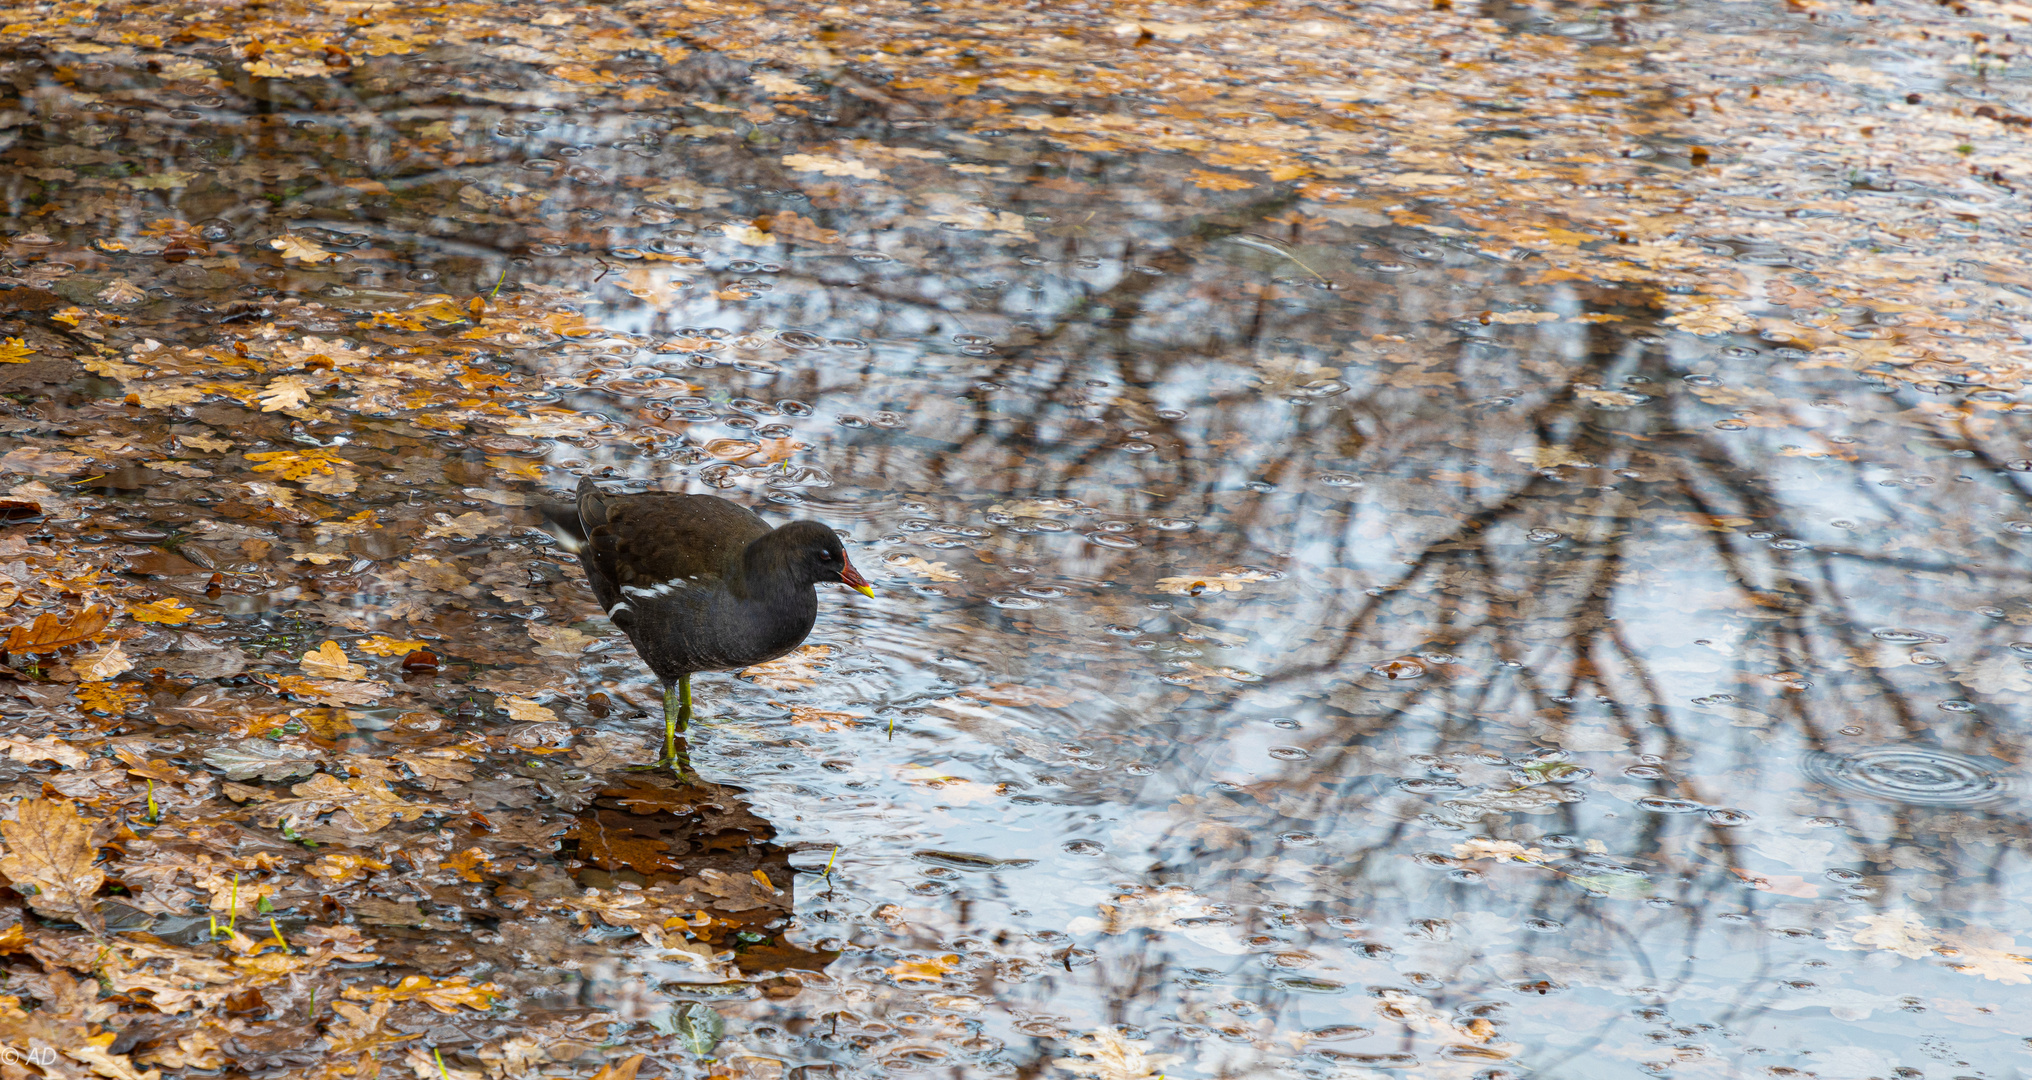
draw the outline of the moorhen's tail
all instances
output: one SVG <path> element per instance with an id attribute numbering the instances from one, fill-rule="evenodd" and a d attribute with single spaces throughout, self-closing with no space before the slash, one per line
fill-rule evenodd
<path id="1" fill-rule="evenodd" d="M 576 554 L 585 546 L 590 531 L 607 522 L 606 504 L 602 494 L 589 478 L 581 477 L 574 501 L 545 500 L 538 508 L 545 520 L 545 527 L 569 552 Z"/>

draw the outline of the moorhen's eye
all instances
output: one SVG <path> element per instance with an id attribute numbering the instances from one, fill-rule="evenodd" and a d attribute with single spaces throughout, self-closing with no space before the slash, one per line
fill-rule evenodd
<path id="1" fill-rule="evenodd" d="M 830 551 L 821 550 L 818 554 L 818 558 L 822 561 L 831 561 L 834 556 Z"/>

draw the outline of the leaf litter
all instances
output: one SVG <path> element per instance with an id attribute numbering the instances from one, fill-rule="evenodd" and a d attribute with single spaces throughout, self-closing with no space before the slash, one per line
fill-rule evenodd
<path id="1" fill-rule="evenodd" d="M 2026 272 L 2017 238 L 2027 104 L 2006 5 L 1806 4 L 1680 14 L 1437 3 L 1008 10 L 993 5 L 414 11 L 14 7 L 0 23 L 0 150 L 12 179 L 0 232 L 0 568 L 8 629 L 2 872 L 14 883 L 0 1031 L 107 1077 L 244 1068 L 317 1075 L 786 1074 L 802 1064 L 1119 1077 L 1526 1066 L 1557 1059 L 1612 997 L 1655 1038 L 1607 1039 L 1594 1053 L 1653 1072 L 1730 1063 L 1864 1077 L 1954 1058 L 2000 1069 L 2025 1035 L 1987 992 L 2026 982 L 2021 823 L 2011 810 L 2029 602 L 2019 584 Z M 888 609 L 835 606 L 803 652 L 700 687 L 715 785 L 626 773 L 655 726 L 655 689 L 527 511 L 586 471 L 811 514 L 872 545 Z M 1743 999 L 1789 1030 L 1783 1063 L 1720 1035 Z M 1796 968 L 1753 985 L 1736 958 L 1771 947 Z M 1671 987 L 1640 960 L 1647 946 L 1695 955 Z M 1866 1046 L 1844 1024 L 1900 1024 Z"/>

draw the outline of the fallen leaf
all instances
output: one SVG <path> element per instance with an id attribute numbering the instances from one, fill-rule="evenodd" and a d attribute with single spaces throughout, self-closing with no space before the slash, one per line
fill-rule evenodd
<path id="1" fill-rule="evenodd" d="M 862 163 L 815 155 L 793 154 L 782 157 L 782 164 L 791 170 L 818 172 L 828 176 L 842 176 L 869 180 L 880 179 L 883 175 L 880 171 Z"/>
<path id="2" fill-rule="evenodd" d="M 116 683 L 97 681 L 80 683 L 75 691 L 82 708 L 90 712 L 115 716 L 123 715 L 129 706 L 142 699 L 143 695 L 139 687 L 131 683 Z"/>
<path id="3" fill-rule="evenodd" d="M 1054 1059 L 1052 1063 L 1077 1076 L 1101 1080 L 1143 1080 L 1160 1075 L 1156 1069 L 1178 1059 L 1173 1055 L 1152 1055 L 1147 1052 L 1152 1044 L 1146 1041 L 1132 1039 L 1110 1028 L 1099 1028 L 1068 1042 L 1068 1047 L 1075 1056 Z"/>
<path id="4" fill-rule="evenodd" d="M 189 622 L 195 611 L 177 598 L 169 597 L 143 604 L 129 605 L 128 612 L 136 621 L 175 626 Z"/>
<path id="5" fill-rule="evenodd" d="M 956 969 L 961 959 L 957 954 L 947 954 L 919 960 L 905 960 L 883 969 L 900 983 L 916 981 L 937 982 L 945 975 Z"/>
<path id="6" fill-rule="evenodd" d="M 116 642 L 90 653 L 77 656 L 71 660 L 71 669 L 82 682 L 106 682 L 134 667 L 134 662 L 124 651 L 121 643 Z"/>
<path id="7" fill-rule="evenodd" d="M 69 620 L 51 613 L 38 616 L 31 625 L 12 627 L 5 642 L 0 648 L 9 653 L 47 653 L 90 640 L 104 630 L 109 617 L 109 610 L 94 604 Z"/>
<path id="8" fill-rule="evenodd" d="M 70 803 L 32 798 L 19 803 L 15 820 L 0 822 L 0 836 L 5 838 L 6 852 L 0 859 L 0 868 L 17 887 L 26 883 L 37 890 L 28 900 L 38 911 L 62 916 L 89 913 L 92 898 L 106 877 L 95 865 L 97 849 L 91 838 L 98 820 L 83 818 Z"/>
<path id="9" fill-rule="evenodd" d="M 946 562 L 931 562 L 918 556 L 884 559 L 884 565 L 893 569 L 932 581 L 947 582 L 963 580 L 961 575 L 952 571 Z"/>
<path id="10" fill-rule="evenodd" d="M 1248 585 L 1271 579 L 1274 575 L 1259 571 L 1250 570 L 1191 576 L 1161 578 L 1157 583 L 1158 590 L 1165 593 L 1197 596 L 1212 593 L 1239 592 Z"/>
<path id="11" fill-rule="evenodd" d="M 371 637 L 354 642 L 353 647 L 366 654 L 381 657 L 405 655 L 416 650 L 425 648 L 427 643 L 421 640 L 396 639 L 382 634 L 376 634 Z"/>
<path id="12" fill-rule="evenodd" d="M 290 234 L 284 234 L 269 241 L 271 247 L 280 251 L 285 259 L 298 259 L 305 262 L 314 263 L 339 257 L 306 238 Z"/>
<path id="13" fill-rule="evenodd" d="M 311 386 L 300 376 L 284 375 L 273 380 L 258 393 L 263 412 L 273 412 L 301 408 L 309 403 Z"/>
<path id="14" fill-rule="evenodd" d="M 797 689 L 814 685 L 822 671 L 830 665 L 825 663 L 831 649 L 824 645 L 807 645 L 784 657 L 759 665 L 752 666 L 739 672 L 739 677 L 750 681 L 760 688 L 772 690 Z"/>
<path id="15" fill-rule="evenodd" d="M 466 976 L 456 976 L 438 983 L 423 975 L 405 976 L 395 987 L 371 987 L 347 986 L 342 993 L 346 998 L 357 1001 L 392 1002 L 417 1001 L 442 1014 L 454 1014 L 461 1005 L 477 1010 L 485 1011 L 504 992 L 494 983 L 471 984 Z"/>
<path id="16" fill-rule="evenodd" d="M 373 703 L 390 692 L 388 687 L 377 682 L 361 681 L 322 680 L 300 676 L 274 675 L 265 677 L 282 692 L 291 696 L 325 705 L 361 705 Z"/>
<path id="17" fill-rule="evenodd" d="M 531 723 L 538 722 L 557 723 L 560 718 L 551 710 L 530 699 L 513 696 L 508 696 L 501 699 L 502 705 L 512 720 Z"/>
<path id="18" fill-rule="evenodd" d="M 364 679 L 369 674 L 365 668 L 350 661 L 342 648 L 335 641 L 327 640 L 316 650 L 302 655 L 301 664 L 305 674 L 314 678 L 348 680 Z"/>

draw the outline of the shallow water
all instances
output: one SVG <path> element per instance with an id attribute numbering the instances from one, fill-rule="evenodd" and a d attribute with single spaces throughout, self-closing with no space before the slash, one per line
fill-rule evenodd
<path id="1" fill-rule="evenodd" d="M 5 405 L 5 486 L 43 515 L 0 531 L 20 621 L 97 602 L 126 613 L 117 707 L 92 709 L 90 660 L 17 656 L 5 734 L 167 762 L 180 780 L 11 751 L 13 792 L 56 791 L 122 832 L 108 930 L 201 951 L 230 866 L 280 915 L 277 936 L 352 924 L 375 940 L 376 965 L 311 969 L 165 1019 L 115 977 L 121 1047 L 143 1065 L 269 1075 L 359 1061 L 369 1043 L 316 1003 L 412 974 L 495 984 L 490 1009 L 397 998 L 386 1059 L 460 1075 L 578 1075 L 641 1052 L 646 1075 L 1249 1076 L 2023 1076 L 2027 1044 L 2025 700 L 2032 687 L 2021 277 L 1998 247 L 2022 209 L 2000 170 L 2011 87 L 1918 43 L 1934 9 L 1884 3 L 1850 13 L 1733 3 L 1731 18 L 1553 6 L 1442 14 L 1381 7 L 1366 76 L 1304 92 L 1245 80 L 1156 89 L 1004 78 L 992 100 L 798 58 L 763 21 L 699 22 L 686 43 L 769 64 L 762 77 L 709 52 L 590 61 L 512 7 L 459 11 L 496 44 L 352 52 L 343 76 L 250 77 L 232 43 L 11 53 L 0 334 L 32 352 Z M 702 490 L 841 529 L 876 598 L 828 588 L 808 650 L 765 671 L 698 678 L 700 789 L 639 772 L 660 730 L 656 686 L 530 508 L 582 474 L 623 490 Z M 1307 8 L 1224 31 L 1185 21 L 1066 23 L 1059 41 L 1196 54 L 1302 16 L 1274 61 L 1299 72 L 1357 32 Z M 874 4 L 870 22 L 808 32 L 834 50 L 886 33 L 936 58 L 978 40 L 969 10 Z M 1910 137 L 1948 122 L 1980 148 L 1883 158 L 1817 132 L 1814 109 Z M 421 810 L 380 826 L 301 786 L 311 774 L 382 784 Z M 667 1010 L 698 1000 L 725 1020 L 712 1064 L 685 1047 Z M 1251 175 L 1221 125 L 1302 160 L 1310 178 Z M 328 639 L 362 669 L 341 689 L 287 683 Z M 1478 202 L 1464 115 L 1476 145 L 1517 166 L 1500 201 Z M 62 1001 L 54 946 L 10 969 L 30 1001 Z M 1590 113 L 1556 112 L 1504 80 L 1593 85 Z M 1507 69 L 1421 69 L 1468 39 L 1500 45 Z M 1129 124 L 1156 115 L 1195 133 L 1191 147 Z M 1331 126 L 1349 85 L 1371 124 Z M 133 612 L 167 597 L 190 609 L 180 622 Z M 88 933 L 31 913 L 35 936 Z M 308 764 L 246 765 L 282 745 Z M 170 1045 L 198 1030 L 225 1056 Z"/>

